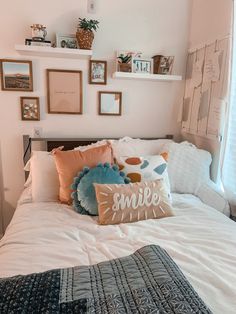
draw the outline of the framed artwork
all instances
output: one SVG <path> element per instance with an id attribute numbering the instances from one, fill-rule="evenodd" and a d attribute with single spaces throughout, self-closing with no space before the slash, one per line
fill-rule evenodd
<path id="1" fill-rule="evenodd" d="M 107 83 L 107 63 L 106 61 L 94 60 L 90 60 L 89 65 L 89 83 L 91 84 L 95 84 L 106 85 Z"/>
<path id="2" fill-rule="evenodd" d="M 162 56 L 162 59 L 161 57 L 159 66 L 158 70 L 158 73 L 161 74 L 171 74 L 172 72 L 174 61 L 174 56 Z"/>
<path id="3" fill-rule="evenodd" d="M 121 116 L 122 110 L 122 93 L 120 92 L 101 92 L 103 91 L 99 92 L 99 115 L 104 115 Z"/>
<path id="4" fill-rule="evenodd" d="M 145 73 L 150 74 L 152 71 L 152 60 L 147 59 L 147 60 L 139 58 L 132 58 L 132 72 L 135 73 Z"/>
<path id="5" fill-rule="evenodd" d="M 22 97 L 20 98 L 21 102 L 21 116 L 22 120 L 27 121 L 39 121 L 40 119 L 40 112 L 39 101 L 39 97 Z"/>
<path id="6" fill-rule="evenodd" d="M 1 80 L 2 86 L 2 90 L 9 91 L 33 91 L 33 86 L 32 65 L 32 61 L 19 60 L 15 60 L 1 59 L 0 62 Z"/>
<path id="7" fill-rule="evenodd" d="M 57 114 L 82 114 L 82 104 L 83 100 L 82 79 L 82 71 L 73 70 L 69 70 L 47 69 L 47 87 L 48 109 L 48 113 Z"/>
<path id="8" fill-rule="evenodd" d="M 78 43 L 75 35 L 71 34 L 61 34 L 57 33 L 56 36 L 56 45 L 59 49 L 60 48 L 77 49 L 78 47 Z"/>

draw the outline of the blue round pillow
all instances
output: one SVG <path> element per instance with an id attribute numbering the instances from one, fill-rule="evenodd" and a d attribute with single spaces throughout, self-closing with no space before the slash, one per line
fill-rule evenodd
<path id="1" fill-rule="evenodd" d="M 96 198 L 95 189 L 93 183 L 106 184 L 126 184 L 130 182 L 130 179 L 126 177 L 124 173 L 119 171 L 119 167 L 116 165 L 111 166 L 108 162 L 104 164 L 99 164 L 95 167 L 90 169 L 91 168 L 86 167 L 79 173 L 77 177 L 74 178 L 74 182 L 71 187 L 74 191 L 72 194 L 73 201 L 73 205 L 77 212 L 81 214 L 98 216 L 98 207 Z"/>

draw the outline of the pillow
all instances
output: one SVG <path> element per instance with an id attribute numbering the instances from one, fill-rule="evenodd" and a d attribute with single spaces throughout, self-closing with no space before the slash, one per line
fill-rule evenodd
<path id="1" fill-rule="evenodd" d="M 18 206 L 23 205 L 21 204 L 31 203 L 33 202 L 32 197 L 32 188 L 33 187 L 29 186 L 25 188 L 24 189 L 21 194 L 18 200 L 17 205 Z"/>
<path id="2" fill-rule="evenodd" d="M 166 139 L 148 140 L 136 139 L 128 137 L 125 137 L 119 140 L 115 140 L 111 141 L 113 152 L 114 157 L 118 159 L 123 156 L 137 156 L 152 155 L 156 155 L 163 151 L 163 147 L 173 142 L 174 141 Z"/>
<path id="3" fill-rule="evenodd" d="M 85 167 L 82 172 L 80 172 L 79 176 L 74 178 L 74 182 L 72 185 L 72 189 L 77 191 L 72 193 L 73 205 L 77 212 L 83 214 L 94 215 L 98 216 L 98 210 L 94 187 L 93 183 L 121 184 L 128 183 L 131 181 L 125 177 L 124 173 L 119 172 L 119 168 L 116 164 L 111 167 L 109 163 L 99 164 L 98 166 L 91 169 Z"/>
<path id="4" fill-rule="evenodd" d="M 179 143 L 173 143 L 169 145 L 169 148 L 163 148 L 168 150 L 168 170 L 169 178 L 170 182 L 171 192 L 184 193 L 194 194 L 197 195 L 197 192 L 201 185 L 210 181 L 210 166 L 212 161 L 211 154 L 207 151 L 196 148 L 193 144 L 186 142 Z"/>
<path id="5" fill-rule="evenodd" d="M 207 182 L 209 183 L 205 183 L 201 185 L 196 194 L 200 199 L 201 201 L 207 205 L 212 207 L 229 217 L 230 215 L 230 208 L 229 203 L 223 193 L 219 186 L 218 186 L 212 181 Z"/>
<path id="6" fill-rule="evenodd" d="M 76 150 L 85 151 L 92 148 L 98 147 L 100 146 L 109 144 L 109 143 L 105 138 L 104 140 L 98 141 L 94 143 L 87 145 L 79 146 L 73 149 Z"/>
<path id="7" fill-rule="evenodd" d="M 53 202 L 58 201 L 59 197 L 59 180 L 53 156 L 49 152 L 45 151 L 33 151 L 32 156 L 29 163 L 27 163 L 30 170 L 30 174 L 25 186 L 29 187 L 32 183 L 32 202 Z"/>
<path id="8" fill-rule="evenodd" d="M 69 204 L 71 203 L 71 194 L 72 193 L 71 186 L 72 182 L 73 184 L 73 179 L 76 175 L 79 172 L 86 166 L 91 167 L 95 167 L 99 162 L 103 163 L 107 162 L 109 163 L 113 163 L 113 158 L 111 149 L 110 144 L 105 145 L 89 149 L 83 152 L 78 150 L 62 151 L 58 149 L 53 152 L 53 155 L 55 160 L 57 171 L 59 176 L 60 186 L 59 197 L 61 202 Z"/>
<path id="9" fill-rule="evenodd" d="M 158 179 L 164 179 L 170 198 L 170 186 L 167 169 L 167 163 L 168 153 L 162 153 L 164 154 L 153 156 L 127 157 L 120 157 L 117 161 L 118 165 L 119 163 L 120 170 L 124 172 L 126 176 L 130 178 L 132 183 L 133 182 L 152 181 Z"/>
<path id="10" fill-rule="evenodd" d="M 173 216 L 172 209 L 168 199 L 168 193 L 162 180 L 156 180 L 147 182 L 131 183 L 126 185 L 102 184 L 94 184 L 96 192 L 96 196 L 98 204 L 99 218 L 99 223 L 105 225 L 139 221 L 140 220 L 152 219 Z"/>

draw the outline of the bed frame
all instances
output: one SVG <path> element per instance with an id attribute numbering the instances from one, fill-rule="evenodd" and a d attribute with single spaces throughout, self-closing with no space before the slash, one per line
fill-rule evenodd
<path id="1" fill-rule="evenodd" d="M 46 148 L 47 151 L 51 151 L 51 150 L 60 146 L 64 146 L 64 150 L 71 150 L 75 148 L 75 147 L 88 145 L 104 139 L 105 138 L 35 138 L 31 137 L 28 135 L 23 135 L 23 150 L 24 154 L 23 157 L 24 165 L 27 165 L 26 164 L 30 158 L 32 149 L 32 142 L 42 142 L 45 144 Z M 163 137 L 158 137 L 140 138 L 143 139 L 147 140 L 166 139 L 173 139 L 173 135 L 167 135 Z M 25 172 L 25 176 L 27 180 L 28 174 L 28 172 Z M 106 137 L 106 139 L 120 139 L 118 138 L 112 138 Z"/>

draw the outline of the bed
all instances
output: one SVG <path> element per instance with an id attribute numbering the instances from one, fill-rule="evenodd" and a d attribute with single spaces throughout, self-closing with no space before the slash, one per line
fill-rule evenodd
<path id="1" fill-rule="evenodd" d="M 157 245 L 164 248 L 181 270 L 200 297 L 214 314 L 222 313 L 233 314 L 236 310 L 236 227 L 235 222 L 231 220 L 224 214 L 218 210 L 205 204 L 195 195 L 172 193 L 174 216 L 163 219 L 151 220 L 116 225 L 102 226 L 97 224 L 97 217 L 81 215 L 72 210 L 70 206 L 54 202 L 31 203 L 22 196 L 13 218 L 3 238 L 0 242 L 0 278 L 37 273 L 53 269 L 94 264 L 126 256 L 147 245 Z"/>

